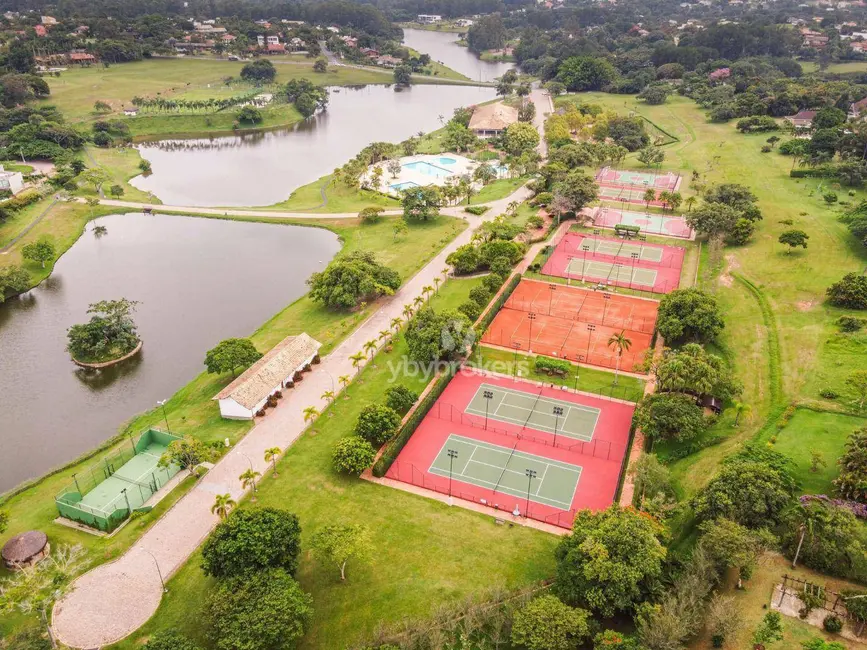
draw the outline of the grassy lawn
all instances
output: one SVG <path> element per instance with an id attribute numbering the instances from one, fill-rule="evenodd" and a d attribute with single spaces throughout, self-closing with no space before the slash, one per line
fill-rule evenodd
<path id="1" fill-rule="evenodd" d="M 449 79 L 465 81 L 473 81 L 468 77 L 432 59 L 431 62 L 424 70 L 423 74 L 429 74 L 432 80 Z M 422 53 L 412 48 L 407 48 L 411 56 L 418 57 Z"/>
<path id="2" fill-rule="evenodd" d="M 528 177 L 517 177 L 515 178 L 505 178 L 496 180 L 481 188 L 482 189 L 471 198 L 471 204 L 479 204 L 501 199 L 509 196 L 528 181 Z"/>
<path id="3" fill-rule="evenodd" d="M 103 184 L 103 190 L 107 198 L 115 198 L 109 191 L 112 185 L 120 185 L 125 193 L 119 198 L 123 200 L 153 203 L 161 203 L 155 197 L 129 184 L 129 180 L 141 173 L 138 165 L 142 159 L 137 148 L 132 147 L 106 148 L 88 146 L 85 151 L 84 161 L 91 166 L 94 162 L 111 176 L 111 180 Z M 85 196 L 97 197 L 97 193 L 92 186 L 82 186 L 79 193 Z"/>
<path id="4" fill-rule="evenodd" d="M 805 494 L 832 494 L 833 490 L 832 481 L 840 474 L 835 461 L 842 455 L 848 437 L 855 430 L 867 425 L 867 419 L 841 414 L 815 411 L 799 407 L 785 427 L 779 431 L 773 428 L 763 433 L 761 440 L 766 443 L 772 436 L 776 436 L 775 450 L 791 458 L 797 469 L 796 475 L 801 485 L 801 492 Z M 810 471 L 811 454 L 814 450 L 820 453 L 826 464 L 815 472 Z"/>
<path id="5" fill-rule="evenodd" d="M 25 175 L 30 174 L 34 171 L 33 167 L 29 165 L 14 161 L 2 161 L 0 163 L 5 171 L 20 172 Z"/>
<path id="6" fill-rule="evenodd" d="M 828 385 L 842 393 L 841 379 L 863 364 L 862 358 L 839 345 L 833 321 L 845 311 L 829 307 L 824 301 L 825 289 L 849 271 L 861 271 L 867 259 L 867 251 L 855 241 L 837 219 L 841 207 L 828 207 L 816 191 L 817 181 L 789 178 L 792 160 L 775 152 L 764 154 L 760 151 L 767 135 L 740 135 L 732 124 L 712 124 L 690 99 L 673 96 L 662 106 L 648 106 L 631 96 L 584 93 L 577 99 L 622 112 L 633 110 L 678 137 L 680 141 L 665 147 L 666 159 L 661 169 L 678 171 L 684 176 L 685 193 L 689 193 L 690 173 L 695 169 L 711 182 L 732 182 L 746 184 L 757 196 L 764 216 L 751 243 L 743 247 L 728 247 L 715 259 L 703 248 L 699 285 L 714 292 L 725 311 L 726 327 L 716 350 L 727 358 L 745 387 L 744 398 L 752 408 L 752 418 L 735 429 L 722 422 L 716 428 L 728 438 L 721 444 L 710 447 L 673 464 L 672 469 L 687 494 L 704 484 L 714 473 L 720 459 L 758 431 L 768 418 L 794 399 L 815 398 L 819 386 Z M 809 248 L 799 254 L 786 255 L 776 240 L 782 231 L 791 227 L 803 229 L 810 235 Z M 769 373 L 774 332 L 779 339 L 781 378 L 775 383 Z M 861 189 L 853 197 L 843 196 L 852 204 L 866 197 Z M 641 167 L 632 154 L 622 167 Z M 739 275 L 752 282 L 754 291 L 737 279 Z M 767 315 L 760 310 L 761 299 L 767 307 Z M 790 219 L 794 222 L 791 226 L 780 222 Z"/>
<path id="7" fill-rule="evenodd" d="M 335 213 L 358 212 L 366 207 L 372 206 L 390 209 L 400 209 L 400 203 L 397 199 L 375 192 L 348 187 L 345 183 L 334 181 L 333 176 L 329 174 L 292 192 L 288 199 L 263 209 L 299 211 L 318 213 Z M 323 187 L 327 204 L 323 205 Z"/>
<path id="8" fill-rule="evenodd" d="M 733 579 L 720 592 L 734 597 L 740 620 L 740 625 L 735 637 L 727 640 L 725 647 L 735 649 L 752 648 L 751 636 L 768 609 L 775 585 L 781 582 L 783 574 L 788 574 L 837 591 L 845 589 L 859 589 L 858 585 L 841 580 L 825 576 L 799 566 L 793 570 L 790 562 L 780 555 L 773 553 L 769 553 L 764 556 L 751 579 L 745 583 L 745 590 L 736 590 Z M 844 639 L 837 635 L 831 635 L 796 618 L 786 616 L 782 616 L 783 641 L 771 647 L 791 649 L 801 648 L 802 643 L 816 637 L 820 637 L 828 641 L 839 641 L 850 650 L 867 648 L 867 644 Z M 709 634 L 705 633 L 698 636 L 689 643 L 690 650 L 705 650 L 711 646 Z"/>
<path id="9" fill-rule="evenodd" d="M 533 361 L 524 354 L 517 354 L 517 369 L 521 376 L 533 380 L 573 388 L 577 386 L 578 390 L 636 402 L 643 396 L 645 382 L 635 377 L 620 375 L 615 386 L 613 373 L 603 370 L 573 365 L 569 373 L 564 377 L 552 376 L 533 370 Z M 471 365 L 487 368 L 503 374 L 513 374 L 515 370 L 515 354 L 505 350 L 479 345 L 470 361 Z"/>
<path id="10" fill-rule="evenodd" d="M 239 128 L 234 128 L 237 111 L 232 109 L 210 114 L 148 114 L 133 118 L 129 118 L 128 122 L 132 136 L 141 139 L 151 139 L 172 136 L 187 136 L 222 133 L 226 134 L 269 129 L 288 126 L 301 121 L 302 117 L 292 104 L 280 103 L 261 109 L 262 121 L 254 125 L 243 125 Z"/>
<path id="11" fill-rule="evenodd" d="M 375 225 L 361 226 L 355 221 L 320 221 L 319 225 L 332 229 L 342 238 L 343 251 L 374 250 L 383 262 L 398 271 L 405 280 L 415 273 L 438 251 L 467 226 L 464 221 L 443 216 L 432 222 L 410 226 L 410 233 L 395 243 L 392 232 L 392 219 L 386 219 Z M 131 534 L 124 542 L 107 544 L 105 540 L 51 523 L 56 516 L 52 497 L 71 479 L 72 474 L 93 464 L 92 454 L 21 490 L 0 500 L 0 507 L 11 517 L 7 536 L 33 528 L 45 531 L 53 544 L 77 542 L 87 547 L 90 561 L 95 564 L 112 558 L 135 539 Z M 250 422 L 222 420 L 212 397 L 232 379 L 229 375 L 220 376 L 203 373 L 172 396 L 166 406 L 168 418 L 172 427 L 208 442 L 230 439 L 234 443 L 250 429 Z M 323 353 L 329 352 L 376 309 L 375 303 L 353 314 L 332 311 L 320 306 L 304 296 L 267 321 L 251 337 L 258 349 L 265 351 L 289 334 L 305 331 L 323 343 Z M 127 423 L 118 423 L 120 431 L 138 431 L 150 426 L 161 426 L 162 414 L 155 409 L 137 416 Z M 117 438 L 106 443 L 106 448 L 114 448 L 125 443 Z M 288 223 L 283 219 L 261 220 L 273 223 Z M 68 203 L 57 208 L 69 208 Z"/>
<path id="12" fill-rule="evenodd" d="M 391 353 L 381 352 L 348 388 L 348 398 L 339 398 L 289 450 L 278 466 L 278 478 L 266 477 L 259 489 L 259 505 L 286 508 L 299 515 L 302 527 L 302 547 L 323 526 L 339 522 L 367 524 L 373 532 L 376 553 L 369 566 L 349 566 L 347 582 L 342 584 L 336 571 L 319 565 L 303 550 L 298 578 L 313 596 L 315 613 L 311 629 L 300 644 L 300 648 L 344 648 L 372 633 L 379 623 L 393 624 L 405 618 L 428 616 L 441 603 L 497 587 L 517 587 L 549 577 L 553 572 L 553 549 L 559 538 L 532 529 L 495 525 L 493 518 L 353 478 L 337 475 L 331 467 L 331 450 L 336 441 L 351 432 L 361 407 L 380 400 L 392 377 L 388 363 L 407 354 L 402 336 Z M 158 629 L 177 628 L 202 641 L 201 608 L 212 582 L 202 574 L 197 554 L 170 580 L 169 591 L 155 617 L 144 628 L 116 647 L 133 648 Z M 449 280 L 431 301 L 435 309 L 449 308 L 464 301 L 477 280 Z M 420 392 L 427 380 L 422 376 L 400 378 L 400 383 Z"/>

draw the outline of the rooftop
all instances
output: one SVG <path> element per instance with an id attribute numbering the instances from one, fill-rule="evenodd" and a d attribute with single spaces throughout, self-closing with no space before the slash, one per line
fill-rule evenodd
<path id="1" fill-rule="evenodd" d="M 472 130 L 503 130 L 510 125 L 518 121 L 518 110 L 499 102 L 477 107 L 474 111 L 470 120 L 468 129 Z"/>
<path id="2" fill-rule="evenodd" d="M 10 564 L 20 564 L 28 562 L 34 556 L 43 551 L 48 542 L 46 534 L 43 532 L 34 530 L 18 534 L 10 539 L 3 547 L 0 552 L 4 561 Z"/>

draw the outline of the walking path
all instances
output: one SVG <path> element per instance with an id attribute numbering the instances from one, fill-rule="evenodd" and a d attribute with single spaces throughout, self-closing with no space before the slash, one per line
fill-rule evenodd
<path id="1" fill-rule="evenodd" d="M 325 407 L 321 394 L 327 390 L 339 390 L 336 379 L 343 374 L 355 375 L 350 356 L 362 349 L 365 342 L 378 339 L 379 332 L 390 327 L 391 319 L 402 316 L 403 306 L 422 294 L 423 287 L 430 285 L 446 266 L 445 259 L 452 251 L 470 241 L 473 230 L 483 221 L 500 214 L 511 201 L 522 201 L 530 197 L 529 189 L 521 188 L 509 197 L 489 204 L 493 208 L 482 217 L 465 214 L 470 226 L 448 245 L 333 351 L 269 413 L 210 470 L 195 488 L 181 499 L 159 520 L 119 559 L 99 566 L 75 580 L 70 590 L 54 607 L 53 628 L 59 642 L 74 648 L 94 648 L 114 643 L 142 626 L 157 610 L 162 595 L 160 572 L 166 579 L 177 571 L 219 522 L 210 510 L 216 495 L 228 493 L 237 501 L 245 494 L 237 477 L 251 466 L 265 475 L 269 468 L 264 459 L 264 451 L 274 445 L 286 450 L 306 429 L 302 410 L 308 406 Z"/>

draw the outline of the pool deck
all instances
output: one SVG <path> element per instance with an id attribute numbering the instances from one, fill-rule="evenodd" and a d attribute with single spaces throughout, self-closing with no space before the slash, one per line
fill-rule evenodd
<path id="1" fill-rule="evenodd" d="M 481 163 L 455 153 L 445 153 L 441 154 L 426 154 L 403 157 L 399 159 L 401 166 L 400 173 L 394 177 L 388 169 L 387 162 L 383 162 L 370 166 L 360 180 L 376 191 L 398 196 L 401 190 L 418 186 L 445 186 L 449 178 L 456 178 L 466 175 L 472 176 Z M 373 187 L 373 175 L 375 167 L 381 167 L 382 173 L 378 187 Z M 506 173 L 497 163 L 495 167 L 500 178 L 505 177 Z M 473 183 L 478 188 L 482 183 Z"/>

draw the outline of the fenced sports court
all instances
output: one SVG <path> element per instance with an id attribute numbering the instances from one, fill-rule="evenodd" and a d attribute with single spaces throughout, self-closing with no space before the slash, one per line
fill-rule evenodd
<path id="1" fill-rule="evenodd" d="M 387 477 L 511 513 L 516 512 L 541 521 L 568 528 L 577 509 L 603 509 L 613 502 L 627 447 L 634 404 L 475 371 L 461 371 L 455 376 L 419 426 L 387 473 Z M 487 418 L 481 400 L 489 400 L 500 406 L 489 405 Z M 563 415 L 555 416 L 554 407 L 563 409 Z M 492 397 L 484 398 L 486 390 Z"/>
<path id="2" fill-rule="evenodd" d="M 596 176 L 597 182 L 604 183 L 614 186 L 637 187 L 645 189 L 652 188 L 661 191 L 675 191 L 679 188 L 681 181 L 681 176 L 673 172 L 658 173 L 627 170 L 620 170 L 606 167 L 599 170 Z"/>
<path id="3" fill-rule="evenodd" d="M 141 508 L 150 497 L 173 477 L 181 469 L 175 464 L 159 467 L 159 462 L 169 443 L 181 438 L 155 429 L 149 429 L 142 434 L 138 441 L 105 457 L 85 471 L 74 474 L 72 483 L 65 487 L 55 498 L 56 505 L 61 516 L 105 531 L 112 531 L 135 510 Z"/>
<path id="4" fill-rule="evenodd" d="M 644 360 L 644 354 L 651 344 L 659 304 L 652 300 L 523 279 L 482 337 L 482 343 L 506 348 L 531 352 L 604 367 L 631 371 Z M 622 332 L 630 340 L 630 347 L 619 355 L 609 341 L 611 337 Z"/>
<path id="5" fill-rule="evenodd" d="M 594 219 L 594 227 L 612 229 L 618 225 L 625 225 L 638 226 L 642 233 L 686 239 L 694 239 L 694 233 L 682 216 L 667 215 L 651 213 L 630 211 L 607 207 L 602 207 L 597 209 Z"/>
<path id="6" fill-rule="evenodd" d="M 644 194 L 645 190 L 640 188 L 628 186 L 611 185 L 600 181 L 598 194 L 599 198 L 604 201 L 615 201 L 653 206 L 661 208 L 667 204 L 657 198 L 648 203 L 645 199 Z M 662 190 L 657 190 L 657 194 Z"/>
<path id="7" fill-rule="evenodd" d="M 569 232 L 564 236 L 542 268 L 543 274 L 567 278 L 571 280 L 589 281 L 609 286 L 616 286 L 662 294 L 668 293 L 678 287 L 685 253 L 683 248 L 636 241 L 589 236 L 583 233 Z"/>

